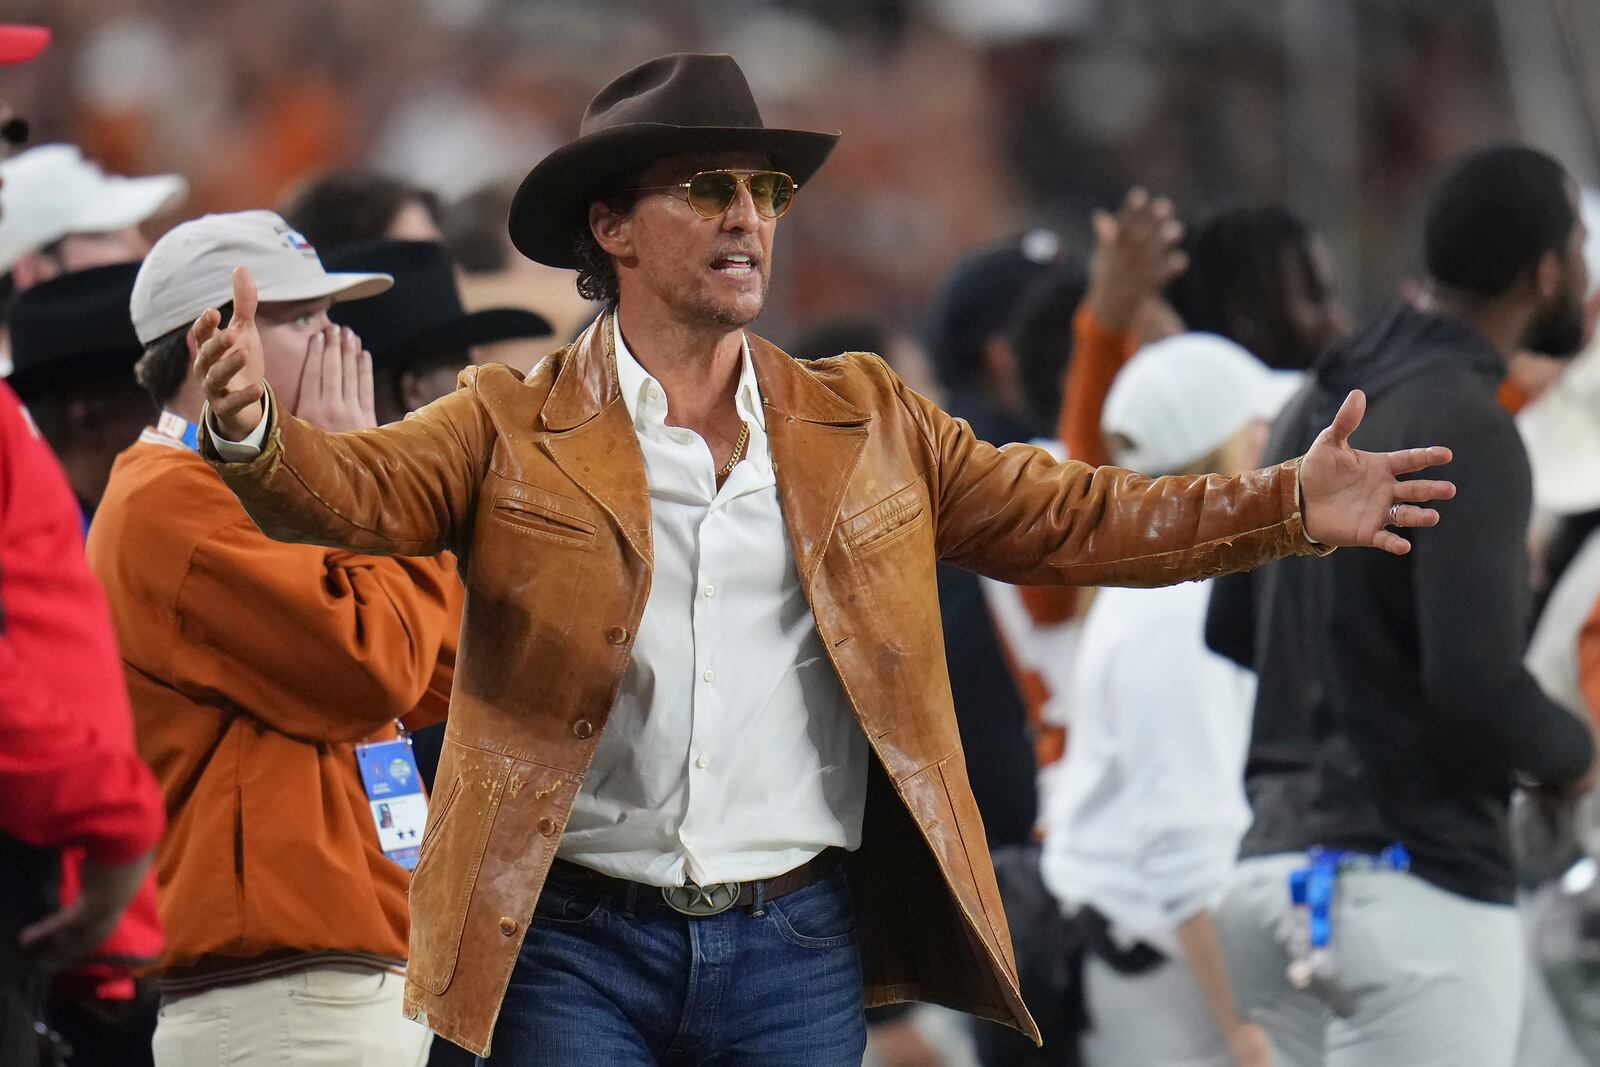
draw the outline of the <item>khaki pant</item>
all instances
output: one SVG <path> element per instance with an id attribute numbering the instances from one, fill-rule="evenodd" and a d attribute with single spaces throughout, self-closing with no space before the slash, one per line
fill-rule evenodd
<path id="1" fill-rule="evenodd" d="M 317 968 L 163 1000 L 153 1043 L 156 1067 L 418 1067 L 426 1063 L 432 1034 L 401 1014 L 403 978 L 394 974 L 350 968 Z"/>
<path id="2" fill-rule="evenodd" d="M 1410 874 L 1388 871 L 1349 871 L 1339 876 L 1333 912 L 1333 933 L 1327 961 L 1309 988 L 1298 989 L 1285 977 L 1296 920 L 1289 899 L 1288 873 L 1305 862 L 1301 855 L 1260 857 L 1242 861 L 1216 920 L 1241 1014 L 1266 1028 L 1272 1041 L 1275 1067 L 1513 1067 L 1523 1005 L 1527 955 L 1516 908 L 1473 901 L 1442 890 Z"/>
<path id="3" fill-rule="evenodd" d="M 1234 1059 L 1211 1013 L 1200 984 L 1182 959 L 1170 959 L 1142 975 L 1123 975 L 1091 953 L 1084 963 L 1085 998 L 1091 1024 L 1081 1043 L 1085 1067 L 1232 1067 Z"/>

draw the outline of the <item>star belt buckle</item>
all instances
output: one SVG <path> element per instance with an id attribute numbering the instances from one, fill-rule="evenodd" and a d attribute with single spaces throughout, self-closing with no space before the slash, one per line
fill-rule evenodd
<path id="1" fill-rule="evenodd" d="M 679 886 L 661 887 L 662 898 L 674 910 L 689 917 L 707 917 L 719 914 L 733 907 L 739 898 L 740 886 L 735 882 L 722 882 L 705 886 L 689 883 Z"/>

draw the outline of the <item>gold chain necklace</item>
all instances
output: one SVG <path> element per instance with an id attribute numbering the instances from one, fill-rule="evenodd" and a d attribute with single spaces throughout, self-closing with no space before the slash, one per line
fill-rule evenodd
<path id="1" fill-rule="evenodd" d="M 741 428 L 731 457 L 727 464 L 716 473 L 719 479 L 726 478 L 741 459 L 748 440 L 748 422 L 741 419 Z"/>

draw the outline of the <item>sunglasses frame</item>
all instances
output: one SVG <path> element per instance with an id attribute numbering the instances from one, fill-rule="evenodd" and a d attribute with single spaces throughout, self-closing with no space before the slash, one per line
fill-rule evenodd
<path id="1" fill-rule="evenodd" d="M 729 210 L 738 194 L 738 186 L 744 186 L 751 194 L 752 204 L 757 202 L 750 182 L 756 177 L 763 175 L 778 175 L 788 180 L 791 187 L 790 197 L 776 214 L 767 216 L 756 203 L 757 215 L 775 221 L 783 216 L 792 205 L 801 185 L 788 173 L 773 169 L 749 170 L 717 169 L 697 172 L 684 182 L 645 187 L 633 187 L 627 190 L 633 192 L 673 191 L 675 196 L 685 201 L 700 218 L 707 220 L 719 218 Z M 736 184 L 733 194 L 721 210 L 709 215 L 703 213 L 695 206 L 689 190 L 696 179 L 715 175 L 726 175 L 732 177 Z"/>

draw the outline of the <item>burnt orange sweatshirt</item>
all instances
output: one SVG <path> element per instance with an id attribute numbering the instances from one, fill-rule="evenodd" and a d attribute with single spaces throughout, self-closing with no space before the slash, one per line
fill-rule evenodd
<path id="1" fill-rule="evenodd" d="M 234 496 L 196 453 L 148 435 L 118 458 L 88 540 L 88 560 L 107 590 L 131 694 L 139 750 L 161 783 L 169 826 L 157 858 L 160 910 L 169 935 L 160 970 L 166 978 L 245 977 L 291 966 L 313 953 L 367 960 L 379 966 L 405 960 L 409 874 L 382 854 L 353 752 L 358 743 L 395 737 L 395 720 L 422 705 L 439 706 L 453 660 L 462 593 L 449 559 L 383 559 L 269 540 L 251 523 Z"/>

